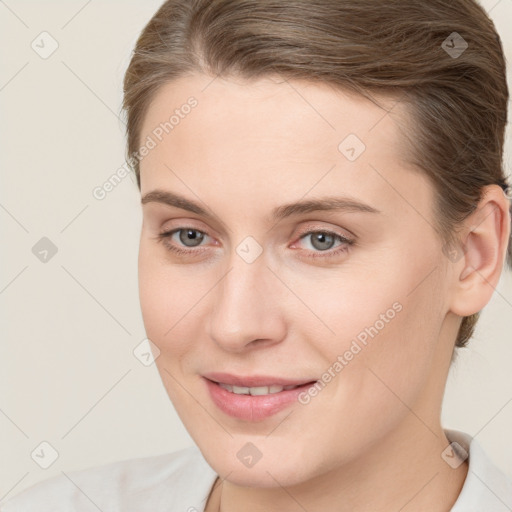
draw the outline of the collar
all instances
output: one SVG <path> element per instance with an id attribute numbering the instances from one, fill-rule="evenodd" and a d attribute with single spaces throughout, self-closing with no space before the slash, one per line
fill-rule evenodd
<path id="1" fill-rule="evenodd" d="M 510 512 L 512 508 L 512 482 L 492 461 L 475 438 L 466 433 L 455 430 L 445 429 L 446 436 L 451 443 L 456 442 L 468 453 L 468 473 L 462 489 L 456 502 L 450 512 Z"/>

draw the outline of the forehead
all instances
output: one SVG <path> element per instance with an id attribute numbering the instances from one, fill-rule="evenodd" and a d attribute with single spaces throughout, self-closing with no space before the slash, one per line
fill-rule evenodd
<path id="1" fill-rule="evenodd" d="M 215 189 L 218 194 L 245 196 L 246 200 L 263 193 L 296 200 L 306 194 L 312 195 L 329 192 L 345 192 L 349 197 L 371 198 L 380 210 L 384 202 L 394 201 L 395 209 L 408 210 L 405 204 L 398 204 L 397 198 L 407 199 L 407 188 L 415 189 L 414 202 L 423 202 L 417 187 L 430 188 L 424 177 L 405 162 L 403 130 L 406 129 L 407 117 L 394 98 L 377 97 L 381 106 L 351 92 L 336 90 L 326 84 L 298 81 L 284 81 L 276 76 L 250 81 L 237 78 L 214 78 L 205 75 L 189 75 L 163 85 L 151 102 L 142 125 L 140 142 L 153 138 L 156 144 L 140 164 L 142 192 L 168 185 L 169 188 L 178 187 L 185 191 L 187 187 L 198 194 L 210 194 Z M 423 203 L 416 206 L 429 210 L 431 197 L 428 190 L 424 193 Z M 269 205 L 277 202 L 271 197 Z"/>
<path id="2" fill-rule="evenodd" d="M 226 133 L 230 135 L 229 141 L 234 144 L 249 135 L 254 138 L 262 145 L 272 140 L 280 143 L 287 142 L 286 146 L 301 153 L 309 153 L 316 148 L 321 152 L 334 142 L 341 141 L 347 133 L 352 133 L 369 142 L 380 140 L 387 148 L 400 151 L 401 146 L 398 142 L 399 123 L 403 124 L 406 117 L 395 99 L 381 95 L 377 98 L 382 107 L 361 96 L 346 90 L 335 89 L 327 84 L 304 81 L 291 81 L 276 77 L 266 77 L 255 80 L 245 80 L 234 77 L 228 79 L 197 74 L 182 77 L 166 84 L 159 89 L 148 108 L 141 131 L 142 135 L 149 134 L 162 123 L 167 123 L 175 112 L 171 135 L 176 139 L 183 135 L 190 135 L 186 125 L 193 125 L 194 137 L 204 142 L 212 141 L 219 142 Z M 318 143 L 314 145 L 303 146 L 303 137 Z M 192 110 L 186 105 L 192 98 L 197 104 Z"/>

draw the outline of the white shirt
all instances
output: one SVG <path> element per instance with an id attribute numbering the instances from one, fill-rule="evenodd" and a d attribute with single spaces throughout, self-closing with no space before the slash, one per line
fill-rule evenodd
<path id="1" fill-rule="evenodd" d="M 91 468 L 63 473 L 38 483 L 0 504 L 0 512 L 204 512 L 206 501 L 217 475 L 207 463 L 196 446 L 172 453 L 142 458 L 129 459 Z M 512 512 L 512 481 L 493 464 L 476 440 L 467 434 L 453 430 L 445 430 L 445 434 L 451 443 L 456 441 L 469 455 L 469 470 L 460 495 L 450 512 Z"/>

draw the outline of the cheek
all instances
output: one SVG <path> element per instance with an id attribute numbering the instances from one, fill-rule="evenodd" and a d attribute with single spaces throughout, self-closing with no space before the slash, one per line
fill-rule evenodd
<path id="1" fill-rule="evenodd" d="M 138 272 L 140 306 L 147 337 L 160 349 L 162 356 L 159 361 L 167 359 L 166 366 L 171 362 L 174 367 L 185 352 L 193 352 L 195 348 L 194 340 L 202 339 L 200 329 L 204 322 L 197 320 L 208 290 L 212 285 L 207 275 L 192 271 L 190 267 L 185 266 L 181 268 L 175 265 L 171 265 L 160 252 L 160 246 L 156 249 L 147 242 L 141 242 L 139 253 Z"/>
<path id="2" fill-rule="evenodd" d="M 308 297 L 308 304 L 331 330 L 330 334 L 311 337 L 321 352 L 327 368 L 342 356 L 343 373 L 349 378 L 347 385 L 355 393 L 361 385 L 361 378 L 366 380 L 365 386 L 383 386 L 368 369 L 373 370 L 393 387 L 407 395 L 415 392 L 427 378 L 443 318 L 442 288 L 439 284 L 438 271 L 428 275 L 434 266 L 427 261 L 418 262 L 418 266 L 403 266 L 398 258 L 394 265 L 372 270 L 364 275 L 353 269 L 324 284 L 323 288 L 305 289 L 297 291 Z M 418 286 L 426 274 L 428 278 Z"/>
<path id="3" fill-rule="evenodd" d="M 145 328 L 148 338 L 156 344 L 162 352 L 168 349 L 169 341 L 173 335 L 173 327 L 185 313 L 184 306 L 185 301 L 183 286 L 172 272 L 172 267 L 166 264 L 155 253 L 155 249 L 148 247 L 149 243 L 141 241 L 138 264 L 139 295 L 141 310 Z"/>
<path id="4" fill-rule="evenodd" d="M 186 397 L 180 395 L 180 387 L 177 383 L 183 380 L 181 367 L 184 356 L 190 348 L 183 340 L 187 339 L 183 334 L 182 329 L 186 322 L 186 311 L 191 308 L 186 306 L 187 302 L 180 291 L 181 284 L 176 280 L 172 274 L 170 266 L 160 262 L 153 252 L 141 243 L 139 254 L 139 296 L 141 309 L 146 335 L 159 350 L 159 354 L 155 361 L 158 372 L 171 401 L 176 405 L 186 401 Z"/>
<path id="5" fill-rule="evenodd" d="M 307 298 L 307 303 L 314 315 L 304 315 L 298 323 L 304 326 L 308 323 L 317 328 L 317 335 L 312 330 L 312 339 L 323 345 L 323 351 L 335 356 L 344 351 L 349 349 L 352 341 L 356 340 L 363 346 L 372 340 L 385 337 L 391 326 L 401 322 L 400 316 L 404 307 L 404 295 L 400 280 L 378 271 L 369 272 L 363 269 L 351 268 L 344 268 L 320 282 L 309 279 L 294 279 L 294 291 L 298 296 Z M 323 336 L 318 335 L 318 328 L 323 330 Z M 329 329 L 324 329 L 322 323 Z"/>
<path id="6" fill-rule="evenodd" d="M 371 299 L 371 314 L 365 316 L 372 328 L 367 324 L 362 332 L 369 334 L 367 345 L 361 351 L 360 368 L 364 373 L 364 384 L 361 388 L 363 395 L 362 402 L 372 403 L 372 397 L 381 396 L 381 403 L 404 412 L 402 403 L 413 404 L 424 391 L 433 373 L 437 371 L 433 366 L 440 330 L 443 323 L 442 301 L 435 284 L 436 275 L 432 274 L 431 280 L 414 289 L 411 283 L 420 281 L 403 275 L 401 281 L 397 278 L 395 288 L 387 293 L 383 292 L 381 302 Z M 394 314 L 385 313 L 385 309 L 392 303 L 399 306 Z M 391 318 L 387 322 L 378 320 L 381 313 Z"/>
<path id="7" fill-rule="evenodd" d="M 164 333 L 164 320 L 165 316 L 163 312 L 166 303 L 169 298 L 166 293 L 167 287 L 163 280 L 159 278 L 159 274 L 151 254 L 147 249 L 142 240 L 139 251 L 138 268 L 139 300 L 140 300 L 141 310 L 147 335 L 152 341 L 158 345 L 158 338 Z"/>

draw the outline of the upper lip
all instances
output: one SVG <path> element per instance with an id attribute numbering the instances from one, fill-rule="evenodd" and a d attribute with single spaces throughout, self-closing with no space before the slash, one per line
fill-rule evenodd
<path id="1" fill-rule="evenodd" d="M 214 372 L 203 374 L 203 377 L 211 381 L 241 387 L 259 387 L 275 385 L 286 386 L 297 386 L 315 382 L 317 379 L 298 379 L 259 375 L 243 376 L 238 376 L 226 373 Z"/>

